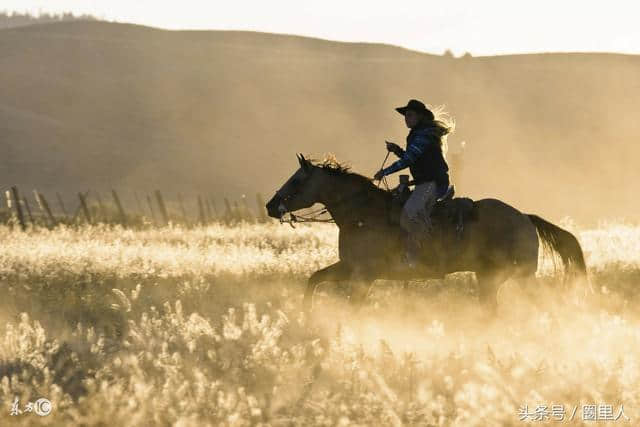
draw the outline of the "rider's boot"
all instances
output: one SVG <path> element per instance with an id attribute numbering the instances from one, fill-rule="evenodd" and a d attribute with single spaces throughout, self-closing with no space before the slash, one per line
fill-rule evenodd
<path id="1" fill-rule="evenodd" d="M 444 277 L 445 272 L 442 254 L 438 250 L 434 237 L 433 230 L 430 223 L 427 228 L 418 232 L 408 233 L 406 241 L 406 250 L 403 259 L 404 269 L 410 274 L 427 274 L 434 277 Z"/>
<path id="2" fill-rule="evenodd" d="M 405 253 L 403 259 L 403 263 L 405 268 L 411 272 L 417 272 L 420 262 L 420 256 L 422 251 L 423 243 L 423 236 L 421 236 L 417 233 L 413 232 L 408 234 L 406 240 Z"/>

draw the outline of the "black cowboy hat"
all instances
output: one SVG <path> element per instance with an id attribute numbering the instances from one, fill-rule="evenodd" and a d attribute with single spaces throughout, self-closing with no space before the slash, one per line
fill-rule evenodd
<path id="1" fill-rule="evenodd" d="M 411 99 L 406 106 L 398 107 L 397 106 L 396 111 L 405 116 L 406 111 L 409 110 L 424 114 L 431 120 L 433 120 L 434 116 L 432 112 L 425 106 L 425 104 L 420 101 L 415 99 Z"/>

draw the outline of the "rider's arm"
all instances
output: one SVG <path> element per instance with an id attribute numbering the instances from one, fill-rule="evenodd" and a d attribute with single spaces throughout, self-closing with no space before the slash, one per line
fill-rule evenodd
<path id="1" fill-rule="evenodd" d="M 429 140 L 426 135 L 422 135 L 418 134 L 413 137 L 410 143 L 400 159 L 393 163 L 382 171 L 384 176 L 394 173 L 410 166 L 423 154 L 429 142 Z"/>
<path id="2" fill-rule="evenodd" d="M 401 148 L 400 148 L 396 151 L 394 151 L 394 154 L 400 158 L 401 158 L 405 155 L 405 151 Z"/>

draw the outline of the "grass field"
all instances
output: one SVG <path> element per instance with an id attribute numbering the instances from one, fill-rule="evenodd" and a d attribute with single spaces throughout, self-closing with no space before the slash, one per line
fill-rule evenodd
<path id="1" fill-rule="evenodd" d="M 215 226 L 194 229 L 170 228 L 137 231 L 103 226 L 30 230 L 24 233 L 0 226 L 0 315 L 3 326 L 0 332 L 0 425 L 93 425 L 116 426 L 161 425 L 378 425 L 491 426 L 529 424 L 591 425 L 587 420 L 594 407 L 598 417 L 619 416 L 612 424 L 640 425 L 640 311 L 638 307 L 640 279 L 640 227 L 606 223 L 596 230 L 574 230 L 584 248 L 594 294 L 563 286 L 554 278 L 543 274 L 534 296 L 508 281 L 501 290 L 499 316 L 490 319 L 478 305 L 474 280 L 471 274 L 454 274 L 443 281 L 412 282 L 406 291 L 399 282 L 378 281 L 363 310 L 355 314 L 345 301 L 346 288 L 325 284 L 316 300 L 312 318 L 300 312 L 303 286 L 310 273 L 337 260 L 337 230 L 331 225 L 291 228 L 277 224 L 233 227 Z M 10 414 L 17 397 L 20 409 L 41 397 L 53 403 L 52 414 L 41 417 L 34 413 Z M 560 408 L 562 404 L 565 420 L 556 422 Z"/>

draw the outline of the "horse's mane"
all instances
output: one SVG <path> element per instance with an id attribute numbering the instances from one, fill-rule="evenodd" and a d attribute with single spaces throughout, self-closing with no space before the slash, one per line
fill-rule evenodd
<path id="1" fill-rule="evenodd" d="M 332 175 L 345 177 L 345 179 L 351 179 L 358 182 L 359 184 L 364 186 L 372 191 L 377 191 L 386 193 L 389 191 L 377 187 L 373 182 L 371 178 L 352 172 L 350 166 L 340 162 L 333 156 L 327 156 L 324 160 L 320 161 L 313 160 L 309 160 L 310 164 L 323 170 Z"/>
<path id="2" fill-rule="evenodd" d="M 323 161 L 319 161 L 311 160 L 310 161 L 314 166 L 319 167 L 328 172 L 335 175 L 343 175 L 356 174 L 350 171 L 350 166 L 339 162 L 335 157 L 326 157 Z"/>

